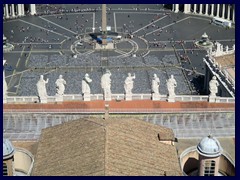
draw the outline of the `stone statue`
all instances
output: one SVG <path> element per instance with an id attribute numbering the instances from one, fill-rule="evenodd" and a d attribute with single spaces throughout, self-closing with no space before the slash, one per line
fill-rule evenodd
<path id="1" fill-rule="evenodd" d="M 46 82 L 43 78 L 43 75 L 40 75 L 40 78 L 36 85 L 37 85 L 37 89 L 40 101 L 41 102 L 46 102 L 47 98 L 48 94 L 47 96 L 46 85 L 48 83 L 49 79 L 46 80 Z"/>
<path id="2" fill-rule="evenodd" d="M 210 56 L 212 55 L 212 47 L 210 47 L 207 52 L 209 57 Z"/>
<path id="3" fill-rule="evenodd" d="M 218 88 L 219 84 L 217 80 L 216 81 L 216 76 L 213 76 L 211 81 L 209 83 L 210 96 L 216 96 L 216 95 L 218 92 Z"/>
<path id="4" fill-rule="evenodd" d="M 63 95 L 64 95 L 66 81 L 62 78 L 62 75 L 59 75 L 59 79 L 57 79 L 55 83 L 56 85 L 57 90 L 56 95 L 62 96 Z"/>
<path id="5" fill-rule="evenodd" d="M 103 74 L 103 76 L 101 78 L 101 86 L 103 90 L 104 95 L 104 99 L 107 100 L 111 100 L 111 77 L 110 79 L 111 75 L 111 72 L 108 70 L 107 69 L 105 74 Z"/>
<path id="6" fill-rule="evenodd" d="M 173 75 L 171 75 L 171 77 L 167 80 L 167 84 L 168 94 L 170 97 L 174 97 L 175 95 L 175 87 L 177 87 L 177 83 L 176 80 L 175 80 Z"/>
<path id="7" fill-rule="evenodd" d="M 221 46 L 222 45 L 218 42 L 216 42 L 216 46 L 217 46 L 215 53 L 215 56 L 219 56 L 222 55 Z"/>
<path id="8" fill-rule="evenodd" d="M 226 52 L 228 55 L 229 48 L 227 44 L 226 48 Z"/>
<path id="9" fill-rule="evenodd" d="M 134 84 L 133 79 L 135 79 L 135 73 L 132 77 L 131 73 L 128 73 L 128 77 L 125 79 L 124 90 L 125 88 L 125 93 L 128 94 L 132 94 L 133 84 L 133 82 Z"/>
<path id="10" fill-rule="evenodd" d="M 92 79 L 88 76 L 90 75 L 86 73 L 82 81 L 82 91 L 83 95 L 89 94 L 88 95 L 90 94 L 90 84 L 92 81 Z"/>
<path id="11" fill-rule="evenodd" d="M 220 51 L 223 52 L 223 45 L 220 45 Z"/>
<path id="12" fill-rule="evenodd" d="M 156 74 L 153 75 L 153 76 L 151 88 L 152 89 L 152 93 L 159 94 L 159 91 L 160 81 Z"/>

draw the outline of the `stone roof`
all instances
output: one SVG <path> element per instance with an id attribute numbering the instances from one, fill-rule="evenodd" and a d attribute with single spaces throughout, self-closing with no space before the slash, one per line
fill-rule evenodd
<path id="1" fill-rule="evenodd" d="M 214 57 L 217 63 L 221 64 L 222 67 L 231 66 L 235 66 L 235 53 L 233 54 L 227 55 L 216 57 Z"/>
<path id="2" fill-rule="evenodd" d="M 174 140 L 174 135 L 171 129 L 163 127 L 139 120 L 135 119 L 126 119 L 112 118 L 108 120 L 98 119 L 81 119 L 44 129 L 42 132 L 38 145 L 37 153 L 35 157 L 35 162 L 32 175 L 41 176 L 48 176 L 52 175 L 61 176 L 101 175 L 167 175 L 181 175 L 181 171 L 177 155 L 175 146 L 159 141 L 158 133 L 161 139 L 172 141 Z"/>
<path id="3" fill-rule="evenodd" d="M 226 55 L 218 57 L 214 57 L 216 61 L 220 66 L 221 64 L 222 69 L 225 69 L 231 77 L 235 80 L 235 52 L 234 54 Z"/>

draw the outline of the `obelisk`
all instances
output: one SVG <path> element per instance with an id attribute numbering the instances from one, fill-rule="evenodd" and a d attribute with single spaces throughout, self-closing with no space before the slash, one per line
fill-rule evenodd
<path id="1" fill-rule="evenodd" d="M 107 45 L 107 27 L 106 29 L 107 24 L 106 11 L 106 4 L 102 4 L 102 45 Z"/>

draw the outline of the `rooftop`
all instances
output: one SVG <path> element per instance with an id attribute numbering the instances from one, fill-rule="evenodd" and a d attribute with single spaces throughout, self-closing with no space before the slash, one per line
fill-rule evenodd
<path id="1" fill-rule="evenodd" d="M 33 175 L 72 175 L 70 176 L 79 175 L 161 175 L 181 175 L 180 167 L 177 156 L 176 149 L 173 145 L 165 144 L 161 139 L 170 141 L 175 140 L 171 129 L 134 119 L 116 119 L 112 118 L 108 120 L 90 118 L 92 119 L 81 119 L 59 125 L 49 128 L 43 129 L 39 142 L 36 157 L 36 162 L 34 166 Z"/>
<path id="2" fill-rule="evenodd" d="M 234 81 L 235 79 L 235 53 L 233 54 L 227 55 L 216 57 L 215 58 L 216 62 L 220 65 L 221 65 L 222 69 L 225 69 L 228 73 L 233 79 Z"/>

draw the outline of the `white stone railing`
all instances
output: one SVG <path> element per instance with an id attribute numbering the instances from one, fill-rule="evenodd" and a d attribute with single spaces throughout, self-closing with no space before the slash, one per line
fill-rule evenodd
<path id="1" fill-rule="evenodd" d="M 16 104 L 35 103 L 39 103 L 39 100 L 37 96 L 8 96 L 7 99 L 7 103 L 12 104 Z M 183 102 L 203 101 L 207 102 L 209 96 L 193 95 L 176 95 L 175 98 L 176 101 Z M 66 95 L 63 95 L 63 101 L 83 101 L 83 96 L 78 94 L 70 94 Z M 132 94 L 132 100 L 151 100 L 152 95 L 150 94 Z M 216 102 L 223 103 L 235 103 L 235 98 L 231 97 L 217 97 L 217 98 Z M 124 100 L 125 96 L 124 94 L 112 94 L 111 99 L 114 100 L 119 101 Z M 98 100 L 103 100 L 103 94 L 90 94 L 91 101 Z M 55 103 L 56 101 L 56 97 L 54 96 L 48 96 L 47 101 L 49 103 Z M 167 99 L 167 95 L 160 95 L 160 97 L 159 101 L 166 101 Z"/>

